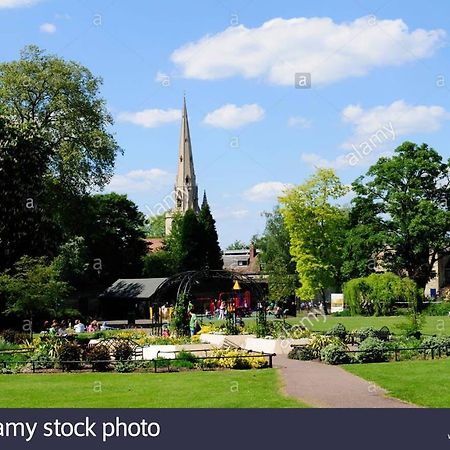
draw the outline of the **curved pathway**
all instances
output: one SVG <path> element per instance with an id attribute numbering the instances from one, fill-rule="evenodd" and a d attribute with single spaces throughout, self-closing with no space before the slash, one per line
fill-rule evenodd
<path id="1" fill-rule="evenodd" d="M 290 360 L 284 354 L 273 358 L 273 365 L 280 369 L 285 388 L 285 392 L 289 395 L 296 398 L 313 407 L 334 408 L 416 408 L 417 406 L 395 399 L 386 397 L 386 391 L 374 384 L 347 372 L 342 368 L 313 361 Z"/>

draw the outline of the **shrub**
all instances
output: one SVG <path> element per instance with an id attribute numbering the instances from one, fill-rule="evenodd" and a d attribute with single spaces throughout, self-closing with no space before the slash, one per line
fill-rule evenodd
<path id="1" fill-rule="evenodd" d="M 437 303 L 433 303 L 428 306 L 425 311 L 425 314 L 431 316 L 448 316 L 450 313 L 450 301 L 446 301 L 448 302 Z"/>
<path id="2" fill-rule="evenodd" d="M 344 325 L 340 323 L 338 323 L 329 330 L 326 333 L 327 336 L 333 336 L 337 337 L 342 340 L 345 340 L 347 333 L 346 329 Z"/>
<path id="3" fill-rule="evenodd" d="M 314 354 L 311 349 L 307 346 L 301 346 L 297 347 L 294 347 L 288 354 L 288 358 L 290 359 L 303 360 L 303 361 L 312 360 L 316 358 Z"/>
<path id="4" fill-rule="evenodd" d="M 72 343 L 68 342 L 63 344 L 59 351 L 58 361 L 62 369 L 68 371 L 72 370 L 76 370 L 80 368 L 81 358 L 81 348 L 79 345 Z"/>
<path id="5" fill-rule="evenodd" d="M 35 351 L 29 360 L 29 363 L 34 363 L 34 368 L 38 370 L 45 369 L 49 369 L 54 368 L 57 360 L 48 355 L 46 352 L 41 352 L 37 351 L 36 353 Z"/>
<path id="6" fill-rule="evenodd" d="M 252 369 L 250 368 L 258 369 L 267 367 L 268 363 L 264 356 L 247 358 L 245 356 L 249 354 L 246 350 L 227 349 L 225 350 L 216 350 L 213 354 L 213 356 L 218 356 L 222 358 L 216 359 L 204 360 L 204 367 L 216 367 L 234 369 Z"/>
<path id="7" fill-rule="evenodd" d="M 19 331 L 11 329 L 6 329 L 1 332 L 1 336 L 5 342 L 11 343 L 14 344 L 23 344 L 26 340 L 30 338 L 29 334 L 22 331 Z"/>
<path id="8" fill-rule="evenodd" d="M 363 327 L 359 329 L 354 331 L 353 334 L 359 338 L 361 342 L 365 340 L 370 337 L 375 338 L 377 334 L 377 330 L 375 328 L 371 327 Z"/>
<path id="9" fill-rule="evenodd" d="M 90 334 L 85 333 L 83 334 L 76 334 L 74 337 L 75 342 L 76 342 L 82 347 L 86 349 L 89 343 L 92 338 Z"/>
<path id="10" fill-rule="evenodd" d="M 192 353 L 184 351 L 179 351 L 181 352 L 177 353 L 175 359 L 171 365 L 172 366 L 178 368 L 187 368 L 191 369 L 195 367 L 197 364 L 198 360 L 196 356 Z"/>
<path id="11" fill-rule="evenodd" d="M 312 339 L 307 346 L 313 354 L 315 358 L 319 358 L 321 350 L 330 344 L 334 344 L 342 348 L 345 346 L 340 339 L 334 336 L 316 335 Z"/>
<path id="12" fill-rule="evenodd" d="M 421 341 L 421 346 L 424 347 L 431 349 L 438 349 L 440 346 L 445 352 L 446 348 L 450 348 L 450 336 L 428 336 Z"/>
<path id="13" fill-rule="evenodd" d="M 351 359 L 348 353 L 343 350 L 342 346 L 334 344 L 330 344 L 321 350 L 320 354 L 321 360 L 329 364 L 334 365 L 343 364 L 347 364 L 351 362 Z"/>
<path id="14" fill-rule="evenodd" d="M 387 352 L 388 348 L 387 344 L 380 340 L 376 338 L 372 337 L 367 337 L 360 345 L 358 350 L 361 352 L 356 353 L 355 360 L 360 363 L 384 362 L 388 360 Z"/>
<path id="15" fill-rule="evenodd" d="M 217 366 L 222 368 L 239 369 L 250 369 L 251 367 L 250 363 L 248 358 L 243 358 L 244 352 L 237 350 L 231 349 L 229 350 L 219 350 L 214 352 L 214 356 L 221 356 L 222 358 L 215 360 Z"/>
<path id="16" fill-rule="evenodd" d="M 406 302 L 412 307 L 416 307 L 419 296 L 419 291 L 415 283 L 410 278 L 403 278 L 389 272 L 383 273 L 374 273 L 366 277 L 351 280 L 344 285 L 344 299 L 350 310 L 353 315 L 361 314 L 372 315 L 390 315 L 394 312 L 396 302 Z"/>
<path id="17" fill-rule="evenodd" d="M 119 343 L 115 348 L 113 354 L 115 360 L 121 361 L 125 361 L 130 360 L 134 353 L 134 351 L 132 347 L 128 342 L 124 340 L 124 341 Z"/>
<path id="18" fill-rule="evenodd" d="M 92 369 L 95 371 L 104 371 L 108 370 L 110 363 L 110 354 L 108 349 L 105 345 L 101 344 L 97 344 L 91 348 L 88 352 L 87 356 L 87 360 L 92 364 Z"/>
<path id="19" fill-rule="evenodd" d="M 422 346 L 421 341 L 413 337 L 399 336 L 395 340 L 391 341 L 387 344 L 389 349 L 395 350 L 402 349 L 410 349 L 408 350 L 402 350 L 397 352 L 395 356 L 397 360 L 401 361 L 406 360 L 410 360 L 417 357 L 421 352 L 417 349 Z"/>
<path id="20" fill-rule="evenodd" d="M 125 362 L 119 361 L 115 366 L 115 368 L 116 372 L 121 373 L 130 373 L 136 370 L 137 366 L 135 361 L 123 361 Z"/>

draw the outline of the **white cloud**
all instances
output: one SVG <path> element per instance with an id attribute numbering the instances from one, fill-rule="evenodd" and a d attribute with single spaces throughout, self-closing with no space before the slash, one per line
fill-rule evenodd
<path id="1" fill-rule="evenodd" d="M 312 124 L 312 121 L 303 117 L 297 116 L 293 116 L 288 119 L 288 126 L 292 127 L 305 128 L 310 128 Z"/>
<path id="2" fill-rule="evenodd" d="M 216 219 L 225 220 L 231 219 L 234 220 L 241 220 L 249 216 L 250 214 L 249 210 L 244 208 L 226 208 L 224 209 L 220 209 L 214 212 L 214 216 Z"/>
<path id="3" fill-rule="evenodd" d="M 349 162 L 345 155 L 339 155 L 336 159 L 332 160 L 327 159 L 323 157 L 316 153 L 301 153 L 301 160 L 307 165 L 311 167 L 316 168 L 320 167 L 323 168 L 327 168 L 340 169 L 349 166 Z"/>
<path id="4" fill-rule="evenodd" d="M 0 9 L 13 8 L 18 8 L 23 7 L 30 6 L 37 3 L 42 0 L 0 0 Z"/>
<path id="5" fill-rule="evenodd" d="M 45 33 L 52 34 L 56 32 L 56 27 L 54 24 L 50 23 L 42 23 L 39 28 L 41 32 Z"/>
<path id="6" fill-rule="evenodd" d="M 212 35 L 207 35 L 194 42 L 190 42 L 174 51 L 170 59 L 177 65 L 184 77 L 207 80 L 241 76 L 247 79 L 262 78 L 272 83 L 293 86 L 296 72 L 312 73 L 312 84 L 329 84 L 346 78 L 365 75 L 373 69 L 385 66 L 396 66 L 431 56 L 443 43 L 446 33 L 443 29 L 428 30 L 418 29 L 411 31 L 403 20 L 378 20 L 372 16 L 365 16 L 350 22 L 336 23 L 329 17 L 295 18 L 287 19 L 275 18 L 264 23 L 259 27 L 249 29 L 243 25 L 229 27 L 223 31 Z"/>
<path id="7" fill-rule="evenodd" d="M 207 114 L 203 120 L 203 123 L 219 128 L 230 129 L 234 129 L 239 128 L 253 122 L 257 122 L 263 119 L 265 112 L 263 108 L 256 104 L 246 104 L 241 106 L 237 106 L 234 104 L 227 104 Z"/>
<path id="8" fill-rule="evenodd" d="M 341 146 L 344 148 L 352 148 L 359 145 L 363 142 L 368 141 L 378 135 L 378 142 L 383 134 L 386 137 L 380 141 L 393 141 L 399 137 L 412 134 L 427 132 L 433 132 L 439 130 L 444 122 L 450 119 L 450 114 L 442 106 L 411 105 L 402 100 L 398 100 L 387 106 L 383 105 L 378 106 L 365 110 L 359 105 L 349 105 L 342 112 L 343 121 L 351 124 L 353 128 L 353 135 Z"/>
<path id="9" fill-rule="evenodd" d="M 284 193 L 285 190 L 291 188 L 293 185 L 275 181 L 271 181 L 269 182 L 262 182 L 255 185 L 243 193 L 244 198 L 250 201 L 255 202 L 261 202 L 265 201 L 274 200 Z"/>
<path id="10" fill-rule="evenodd" d="M 144 109 L 146 110 L 135 112 L 121 112 L 118 116 L 118 120 L 122 122 L 128 122 L 148 128 L 153 128 L 157 127 L 180 120 L 181 116 L 181 110 L 177 109 L 170 109 L 166 110 L 158 109 Z"/>
<path id="11" fill-rule="evenodd" d="M 173 180 L 174 176 L 168 172 L 157 168 L 144 170 L 140 169 L 131 171 L 125 174 L 117 174 L 113 176 L 107 187 L 107 191 L 113 191 L 123 193 L 148 192 L 149 193 L 158 191 L 169 186 Z"/>

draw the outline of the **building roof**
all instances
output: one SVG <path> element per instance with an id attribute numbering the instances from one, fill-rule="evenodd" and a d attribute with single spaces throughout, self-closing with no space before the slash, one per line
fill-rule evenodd
<path id="1" fill-rule="evenodd" d="M 245 274 L 258 274 L 262 271 L 259 263 L 257 257 L 260 252 L 253 246 L 249 247 L 251 248 L 232 250 L 227 250 L 223 252 L 223 267 L 225 270 L 229 270 Z"/>
<path id="2" fill-rule="evenodd" d="M 123 298 L 144 299 L 148 299 L 155 293 L 158 288 L 167 278 L 146 278 L 142 279 L 118 279 L 99 296 L 103 298 Z"/>
<path id="3" fill-rule="evenodd" d="M 164 238 L 147 238 L 143 240 L 146 242 L 148 253 L 152 253 L 159 250 L 163 249 L 165 244 L 164 242 Z"/>

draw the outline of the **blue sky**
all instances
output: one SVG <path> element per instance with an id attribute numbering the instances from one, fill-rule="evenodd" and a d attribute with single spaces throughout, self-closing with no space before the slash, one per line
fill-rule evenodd
<path id="1" fill-rule="evenodd" d="M 448 44 L 450 5 L 446 0 L 434 1 L 427 7 L 420 1 L 370 1 L 354 0 L 305 2 L 297 1 L 258 2 L 254 0 L 164 1 L 0 0 L 0 61 L 17 59 L 21 48 L 32 43 L 65 58 L 79 61 L 105 80 L 101 90 L 115 119 L 113 131 L 125 154 L 117 159 L 116 173 L 108 189 L 128 194 L 144 212 L 157 211 L 170 195 L 175 179 L 182 99 L 186 91 L 195 164 L 200 193 L 205 189 L 217 223 L 221 243 L 225 246 L 236 239 L 248 241 L 252 235 L 263 231 L 264 221 L 260 212 L 271 210 L 284 186 L 303 182 L 318 166 L 333 166 L 345 184 L 351 182 L 382 154 L 388 154 L 403 141 L 427 142 L 448 158 L 448 128 L 450 117 L 450 53 Z M 311 73 L 311 89 L 296 88 L 295 73 Z"/>

